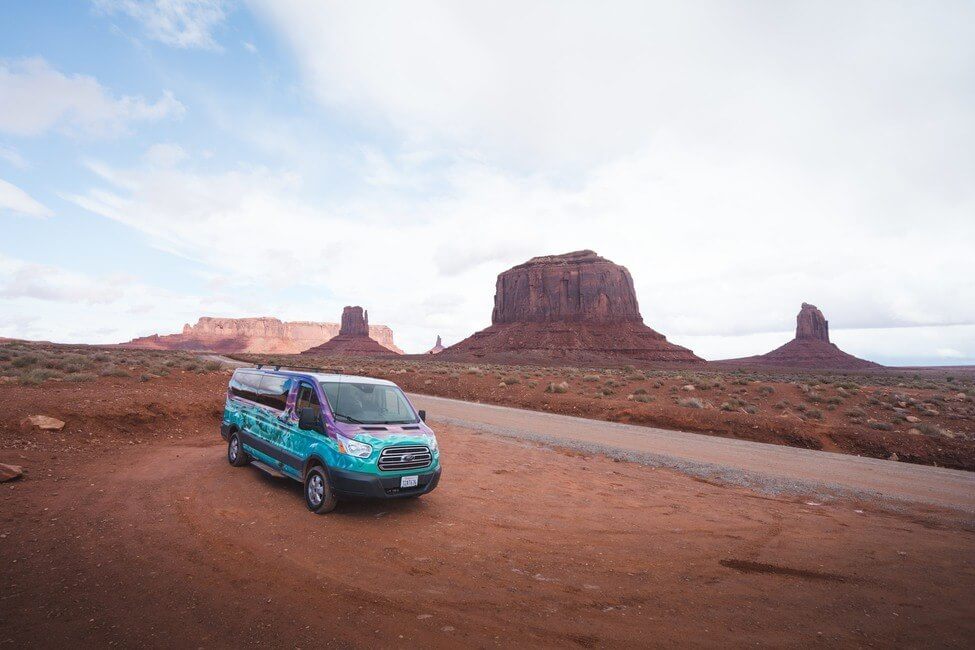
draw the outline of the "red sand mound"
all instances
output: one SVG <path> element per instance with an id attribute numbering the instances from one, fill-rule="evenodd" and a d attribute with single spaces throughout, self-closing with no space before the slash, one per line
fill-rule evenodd
<path id="1" fill-rule="evenodd" d="M 739 363 L 800 368 L 835 369 L 850 370 L 857 369 L 880 368 L 879 364 L 858 358 L 842 351 L 834 344 L 829 341 L 828 322 L 818 308 L 811 304 L 803 303 L 797 318 L 796 337 L 784 345 L 766 354 L 727 361 Z"/>
<path id="2" fill-rule="evenodd" d="M 316 355 L 361 356 L 368 356 L 391 355 L 395 353 L 380 344 L 369 336 L 368 312 L 364 312 L 361 306 L 346 306 L 343 311 L 340 330 L 337 336 L 322 344 L 304 351 L 303 354 Z"/>
<path id="3" fill-rule="evenodd" d="M 223 318 L 201 317 L 195 325 L 185 324 L 181 334 L 142 336 L 120 346 L 128 348 L 167 350 L 204 350 L 225 353 L 296 354 L 330 340 L 339 334 L 340 327 L 338 323 L 300 321 L 294 322 L 283 322 L 273 317 L 241 318 Z M 398 354 L 403 352 L 393 343 L 393 331 L 385 325 L 375 325 L 370 327 L 368 334 L 386 348 Z"/>
<path id="4" fill-rule="evenodd" d="M 586 250 L 560 255 L 537 257 L 498 275 L 491 326 L 448 348 L 441 354 L 446 358 L 482 358 L 526 361 L 560 359 L 576 361 L 630 360 L 682 363 L 703 361 L 688 349 L 669 343 L 664 336 L 643 324 L 631 276 L 626 268 L 600 257 L 592 251 Z"/>

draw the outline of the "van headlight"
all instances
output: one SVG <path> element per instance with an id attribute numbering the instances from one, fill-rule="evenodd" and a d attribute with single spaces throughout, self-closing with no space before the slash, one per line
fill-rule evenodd
<path id="1" fill-rule="evenodd" d="M 435 435 L 430 435 L 428 439 L 430 451 L 438 451 L 438 443 Z"/>
<path id="2" fill-rule="evenodd" d="M 365 443 L 350 439 L 336 433 L 339 451 L 345 454 L 360 458 L 366 458 L 370 456 L 372 452 L 372 447 Z"/>

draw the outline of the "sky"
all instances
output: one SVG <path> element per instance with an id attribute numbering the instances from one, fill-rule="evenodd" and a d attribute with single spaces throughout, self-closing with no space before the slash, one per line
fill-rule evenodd
<path id="1" fill-rule="evenodd" d="M 439 333 L 449 345 L 490 324 L 496 275 L 534 256 L 589 249 L 631 270 L 645 323 L 709 360 L 765 353 L 790 339 L 801 302 L 815 303 L 829 319 L 832 340 L 849 353 L 890 365 L 975 364 L 975 5 L 969 2 L 653 2 L 497 1 L 151 0 L 35 1 L 0 5 L 0 336 L 68 342 L 113 343 L 152 333 L 173 333 L 204 315 L 338 322 L 343 305 L 362 305 L 409 353 L 426 351 Z"/>

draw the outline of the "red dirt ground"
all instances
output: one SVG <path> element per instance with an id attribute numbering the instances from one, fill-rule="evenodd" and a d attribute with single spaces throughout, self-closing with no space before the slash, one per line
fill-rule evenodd
<path id="1" fill-rule="evenodd" d="M 147 381 L 106 377 L 79 384 L 0 385 L 0 462 L 22 464 L 28 472 L 22 480 L 1 485 L 0 556 L 5 571 L 0 606 L 0 641 L 17 645 L 62 646 L 67 644 L 187 647 L 260 645 L 369 647 L 726 645 L 967 646 L 975 633 L 975 537 L 969 524 L 946 513 L 885 513 L 868 504 L 839 501 L 824 505 L 715 485 L 668 471 L 559 451 L 436 424 L 446 468 L 440 489 L 414 502 L 343 504 L 331 515 L 318 518 L 305 510 L 298 484 L 227 464 L 217 430 L 227 374 L 176 373 Z M 62 433 L 24 431 L 17 422 L 34 412 L 58 417 L 68 422 Z"/>

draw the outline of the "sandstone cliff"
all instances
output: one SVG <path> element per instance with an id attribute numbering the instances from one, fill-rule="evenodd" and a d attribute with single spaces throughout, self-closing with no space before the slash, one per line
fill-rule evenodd
<path id="1" fill-rule="evenodd" d="M 296 354 L 330 340 L 339 334 L 340 327 L 339 323 L 299 321 L 286 323 L 271 317 L 243 318 L 238 319 L 228 318 L 201 317 L 195 325 L 186 324 L 181 334 L 157 335 L 137 338 L 120 346 L 130 348 L 211 351 L 225 353 Z M 403 352 L 394 344 L 392 331 L 388 326 L 376 325 L 369 328 L 369 335 L 385 347 L 399 355 Z"/>
<path id="2" fill-rule="evenodd" d="M 535 257 L 498 275 L 491 326 L 448 348 L 442 353 L 445 358 L 484 358 L 511 361 L 542 362 L 555 359 L 598 362 L 627 360 L 678 363 L 699 363 L 703 361 L 689 350 L 668 342 L 666 337 L 643 324 L 631 276 L 626 268 L 600 257 L 592 251 L 586 250 L 559 255 Z"/>

